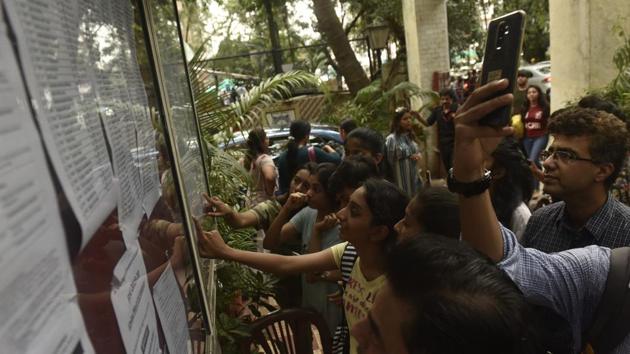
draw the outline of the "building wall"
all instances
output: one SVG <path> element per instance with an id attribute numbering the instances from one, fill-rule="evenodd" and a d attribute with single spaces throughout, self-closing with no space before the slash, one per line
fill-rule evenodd
<path id="1" fill-rule="evenodd" d="M 431 89 L 433 72 L 447 72 L 450 68 L 449 60 L 446 4 L 445 0 L 402 0 L 405 31 L 409 80 L 424 89 Z M 430 168 L 434 176 L 439 176 L 440 161 L 434 151 L 437 130 L 433 126 L 428 142 L 429 152 L 425 167 Z M 417 100 L 412 102 L 412 108 L 419 108 L 423 102 Z"/>
<path id="2" fill-rule="evenodd" d="M 612 29 L 614 24 L 622 24 L 627 32 L 630 32 L 630 5 L 627 0 L 555 0 L 550 2 L 550 52 L 552 63 L 552 110 L 563 107 L 567 102 L 574 101 L 590 89 L 599 88 L 607 84 L 616 76 L 617 72 L 612 60 L 613 53 L 621 44 L 621 40 L 615 35 Z"/>

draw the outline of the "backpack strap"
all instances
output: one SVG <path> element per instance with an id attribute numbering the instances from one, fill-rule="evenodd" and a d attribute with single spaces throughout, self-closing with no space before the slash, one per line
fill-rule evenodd
<path id="1" fill-rule="evenodd" d="M 601 297 L 591 325 L 585 336 L 587 341 L 592 347 L 597 354 L 605 354 L 611 352 L 616 346 L 620 344 L 630 331 L 630 247 L 611 249 L 610 266 L 606 283 L 605 289 Z"/>
<path id="2" fill-rule="evenodd" d="M 307 149 L 309 161 L 312 162 L 317 162 L 316 156 L 316 152 L 314 148 L 314 147 L 311 146 Z"/>
<path id="3" fill-rule="evenodd" d="M 350 334 L 345 315 L 345 310 L 342 313 L 342 322 L 335 330 L 333 338 L 333 354 L 349 354 L 349 350 Z M 358 256 L 355 247 L 349 243 L 347 243 L 342 254 L 340 268 L 342 275 L 342 289 L 345 290 L 346 285 L 348 282 L 354 265 Z"/>
<path id="4" fill-rule="evenodd" d="M 342 274 L 342 282 L 344 290 L 346 285 L 349 280 L 352 270 L 358 256 L 355 248 L 352 244 L 348 243 L 344 249 L 343 253 L 342 253 L 340 269 Z"/>

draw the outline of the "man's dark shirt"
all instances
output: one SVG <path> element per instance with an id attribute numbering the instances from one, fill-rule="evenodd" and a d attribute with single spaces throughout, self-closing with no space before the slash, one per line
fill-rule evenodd
<path id="1" fill-rule="evenodd" d="M 454 140 L 454 124 L 453 119 L 454 115 L 458 108 L 458 106 L 456 103 L 452 103 L 450 107 L 446 119 L 444 113 L 443 108 L 441 105 L 433 109 L 432 114 L 428 117 L 427 122 L 428 125 L 432 125 L 437 122 L 439 141 L 440 145 L 444 145 L 446 144 L 451 145 Z"/>
<path id="2" fill-rule="evenodd" d="M 527 89 L 523 90 L 521 90 L 516 86 L 513 93 L 512 114 L 512 115 L 521 114 L 521 111 L 523 107 L 524 102 L 527 100 Z"/>
<path id="3" fill-rule="evenodd" d="M 524 233 L 522 244 L 526 247 L 531 247 L 549 253 L 591 245 L 597 245 L 612 248 L 630 246 L 630 208 L 613 198 L 609 195 L 607 201 L 587 222 L 582 228 L 576 229 L 570 226 L 565 213 L 565 202 L 559 202 L 546 206 L 534 212 L 529 220 Z"/>

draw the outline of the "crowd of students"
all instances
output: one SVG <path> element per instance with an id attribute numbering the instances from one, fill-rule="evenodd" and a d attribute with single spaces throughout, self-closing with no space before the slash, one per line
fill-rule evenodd
<path id="1" fill-rule="evenodd" d="M 321 312 L 335 338 L 336 352 L 397 353 L 578 353 L 595 348 L 597 353 L 630 353 L 629 329 L 618 324 L 630 321 L 625 309 L 607 310 L 608 287 L 627 289 L 628 277 L 610 279 L 615 248 L 630 245 L 630 208 L 610 196 L 609 191 L 628 155 L 628 136 L 623 114 L 607 102 L 597 98 L 553 113 L 545 127 L 554 141 L 536 157 L 544 172 L 536 171 L 513 137 L 513 127 L 498 129 L 481 126 L 476 122 L 492 110 L 512 103 L 512 94 L 491 98 L 508 84 L 503 80 L 477 88 L 459 109 L 446 101 L 435 112 L 436 120 L 448 115 L 452 130 L 452 166 L 448 178 L 448 188 L 422 185 L 418 176 L 409 172 L 420 158 L 411 127 L 412 112 L 404 109 L 396 111 L 388 139 L 368 128 L 353 128 L 349 121 L 342 124 L 345 149 L 343 159 L 335 152 L 306 147 L 310 126 L 305 122 L 293 122 L 288 150 L 280 156 L 275 175 L 281 180 L 280 195 L 256 201 L 250 210 L 238 213 L 215 197 L 207 199 L 210 215 L 223 217 L 232 228 L 252 226 L 265 231 L 262 246 L 273 253 L 240 251 L 227 246 L 217 231 L 203 232 L 198 245 L 203 256 L 235 261 L 275 274 L 301 274 L 301 304 Z M 531 213 L 527 205 L 539 178 L 545 189 L 555 202 Z M 264 149 L 246 159 L 254 176 L 266 176 L 255 169 L 263 170 Z M 283 246 L 297 243 L 297 256 L 282 251 Z M 383 177 L 385 163 L 395 167 L 388 180 Z M 265 191 L 266 177 L 256 179 L 258 192 Z M 332 300 L 342 292 L 341 306 Z"/>

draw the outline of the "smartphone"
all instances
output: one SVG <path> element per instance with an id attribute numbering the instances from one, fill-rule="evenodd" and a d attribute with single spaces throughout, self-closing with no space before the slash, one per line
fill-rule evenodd
<path id="1" fill-rule="evenodd" d="M 488 27 L 486 43 L 482 67 L 481 79 L 480 84 L 483 85 L 489 82 L 506 78 L 509 80 L 509 86 L 504 90 L 498 93 L 497 96 L 513 92 L 516 83 L 516 79 L 524 34 L 525 18 L 525 11 L 519 10 L 491 20 Z M 511 106 L 509 105 L 495 110 L 479 121 L 480 124 L 489 126 L 502 127 L 510 124 L 511 120 Z"/>

